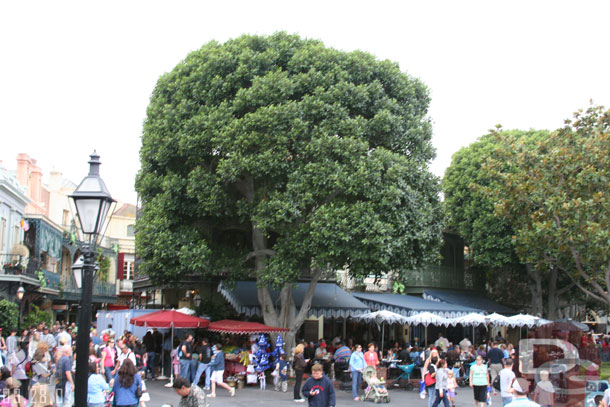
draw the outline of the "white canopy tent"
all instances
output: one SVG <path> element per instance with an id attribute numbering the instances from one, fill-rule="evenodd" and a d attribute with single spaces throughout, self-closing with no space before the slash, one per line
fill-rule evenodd
<path id="1" fill-rule="evenodd" d="M 394 323 L 402 324 L 406 323 L 408 318 L 399 314 L 390 311 L 384 310 L 379 311 L 371 312 L 357 316 L 356 319 L 367 322 L 375 322 L 378 326 L 381 325 L 382 333 L 381 349 L 383 350 L 384 338 L 384 332 L 385 324 L 396 324 Z"/>
<path id="2" fill-rule="evenodd" d="M 427 344 L 427 329 L 428 325 L 443 326 L 449 326 L 451 323 L 449 319 L 440 316 L 429 312 L 424 312 L 408 317 L 406 323 L 413 325 L 425 325 L 425 334 L 424 343 Z"/>

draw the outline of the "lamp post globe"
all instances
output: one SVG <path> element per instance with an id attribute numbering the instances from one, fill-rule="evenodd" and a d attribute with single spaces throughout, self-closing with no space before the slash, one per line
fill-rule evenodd
<path id="1" fill-rule="evenodd" d="M 20 301 L 23 299 L 25 292 L 25 290 L 23 286 L 20 286 L 17 291 L 16 294 L 17 299 Z"/>
<path id="2" fill-rule="evenodd" d="M 23 299 L 25 294 L 25 290 L 23 286 L 21 285 L 20 285 L 16 292 L 16 297 L 19 302 L 18 322 L 17 325 L 18 335 L 21 335 L 21 323 L 22 315 L 23 303 Z"/>
<path id="3" fill-rule="evenodd" d="M 80 255 L 77 259 L 73 264 L 71 268 L 76 285 L 77 288 L 80 289 L 82 288 L 82 275 L 84 267 L 84 256 Z"/>
<path id="4" fill-rule="evenodd" d="M 79 323 L 76 351 L 76 366 L 74 400 L 76 407 L 87 407 L 88 375 L 88 363 L 92 304 L 93 280 L 95 273 L 96 250 L 99 241 L 101 243 L 107 222 L 107 217 L 116 201 L 111 196 L 104 182 L 99 175 L 100 157 L 95 151 L 90 155 L 89 166 L 89 173 L 81 182 L 73 193 L 69 196 L 73 201 L 84 240 L 82 261 L 80 257 L 72 267 L 77 286 L 82 289 L 81 305 L 78 319 Z"/>

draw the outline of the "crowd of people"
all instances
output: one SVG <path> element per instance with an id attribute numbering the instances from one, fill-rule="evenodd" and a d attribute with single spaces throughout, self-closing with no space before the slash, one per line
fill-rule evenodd
<path id="1" fill-rule="evenodd" d="M 413 364 L 416 368 L 414 376 L 421 380 L 428 407 L 436 407 L 441 403 L 446 407 L 454 407 L 458 384 L 472 386 L 476 407 L 487 404 L 491 394 L 500 393 L 503 405 L 519 401 L 514 407 L 525 405 L 523 395 L 530 394 L 529 384 L 518 381 L 520 367 L 513 362 L 515 348 L 500 337 L 475 347 L 467 337 L 454 345 L 440 334 L 436 341 L 425 348 L 420 346 L 418 338 L 403 344 L 395 342 L 382 351 L 374 342 L 364 346 L 338 337 L 330 341 L 321 339 L 316 343 L 302 341 L 296 345 L 291 355 L 280 355 L 271 363 L 276 390 L 287 390 L 288 367 L 292 367 L 295 375 L 293 398 L 296 403 L 308 401 L 310 406 L 320 407 L 335 406 L 333 379 L 351 380 L 352 396 L 355 401 L 360 400 L 364 369 L 368 366 L 378 368 L 381 364 L 388 369 L 388 374 L 399 365 Z M 156 379 L 162 371 L 175 373 L 174 390 L 181 396 L 180 407 L 199 407 L 207 405 L 207 399 L 216 397 L 217 388 L 222 388 L 235 396 L 235 388 L 225 384 L 225 351 L 232 353 L 242 351 L 254 353 L 255 341 L 243 345 L 244 349 L 229 343 L 212 345 L 207 337 L 195 338 L 189 333 L 181 340 L 151 329 L 140 339 L 130 332 L 116 333 L 110 327 L 104 331 L 90 330 L 88 394 L 88 407 L 117 406 L 144 407 L 149 399 L 145 381 Z M 22 330 L 11 329 L 7 338 L 0 336 L 0 406 L 71 407 L 73 402 L 77 326 L 57 322 L 50 326 L 43 324 Z M 547 371 L 541 371 L 531 395 L 539 405 L 550 407 L 555 404 L 553 385 Z M 306 373 L 311 375 L 303 384 L 303 378 Z"/>
<path id="2" fill-rule="evenodd" d="M 71 407 L 74 401 L 75 367 L 75 347 L 78 328 L 74 323 L 70 325 L 56 321 L 51 327 L 43 323 L 22 330 L 12 329 L 6 339 L 0 338 L 1 365 L 0 386 L 1 406 Z M 88 407 L 103 407 L 112 399 L 115 406 L 136 406 L 145 407 L 148 400 L 144 378 L 146 374 L 144 367 L 147 360 L 146 347 L 133 335 L 127 332 L 118 337 L 111 328 L 99 335 L 96 329 L 90 330 L 88 378 Z"/>

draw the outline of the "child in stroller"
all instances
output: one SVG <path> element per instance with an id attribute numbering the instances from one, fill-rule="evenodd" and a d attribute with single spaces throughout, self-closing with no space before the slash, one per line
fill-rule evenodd
<path id="1" fill-rule="evenodd" d="M 366 382 L 368 386 L 367 386 L 363 400 L 369 399 L 374 401 L 375 403 L 379 403 L 381 401 L 388 403 L 390 402 L 390 399 L 388 391 L 385 385 L 385 381 L 378 379 L 376 373 L 376 369 L 372 366 L 367 366 L 363 371 L 363 377 Z"/>

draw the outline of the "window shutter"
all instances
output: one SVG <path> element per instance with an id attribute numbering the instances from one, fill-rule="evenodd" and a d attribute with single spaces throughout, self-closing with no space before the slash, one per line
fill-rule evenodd
<path id="1" fill-rule="evenodd" d="M 124 278 L 124 253 L 118 253 L 118 259 L 117 276 L 117 280 L 123 280 Z"/>

